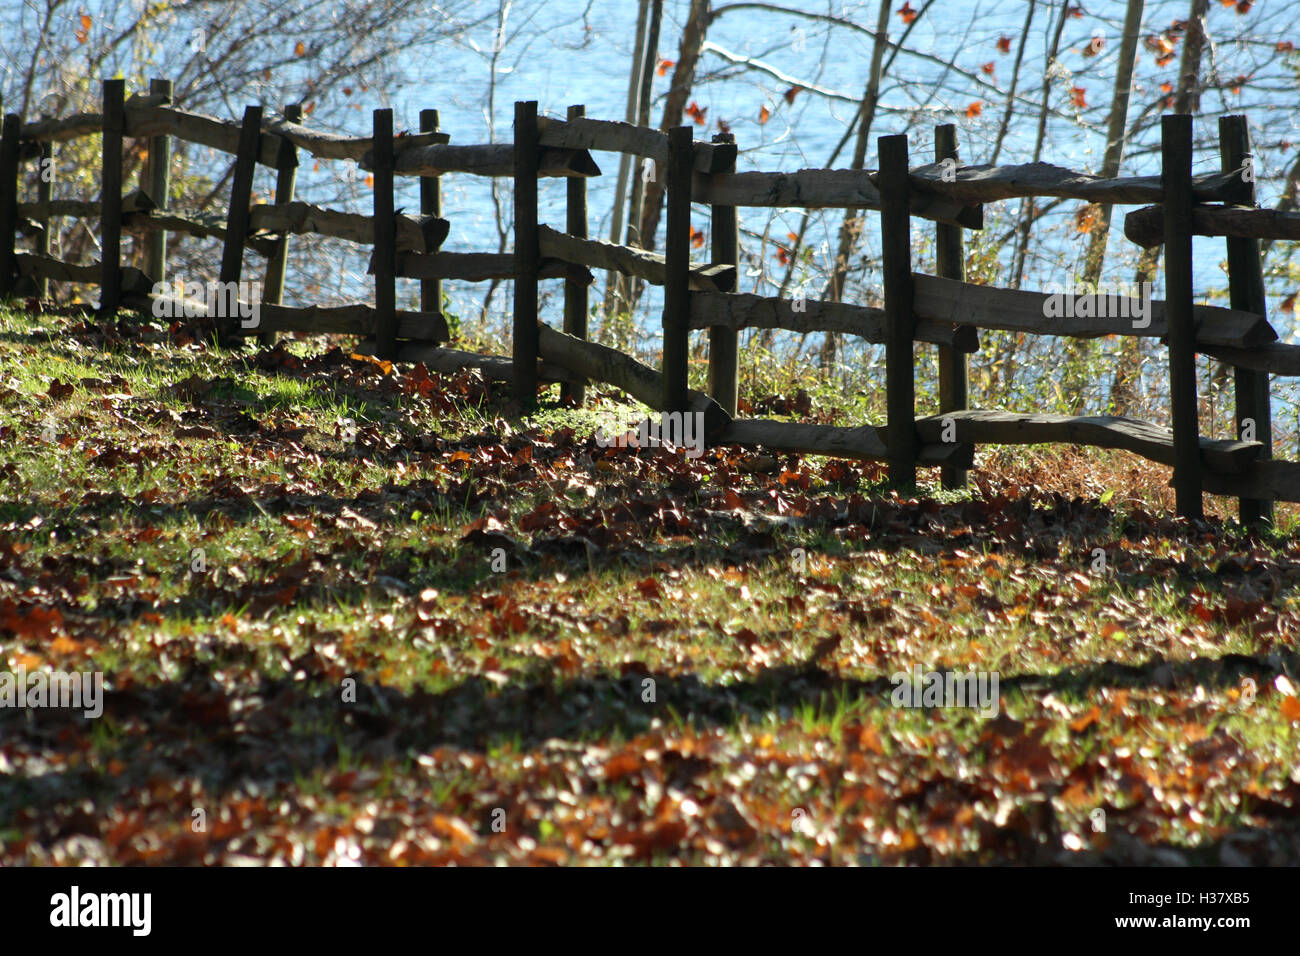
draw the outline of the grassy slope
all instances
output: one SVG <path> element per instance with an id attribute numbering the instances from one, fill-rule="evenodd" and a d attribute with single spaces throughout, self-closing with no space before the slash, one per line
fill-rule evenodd
<path id="1" fill-rule="evenodd" d="M 527 422 L 476 379 L 381 368 L 314 343 L 234 357 L 155 329 L 97 328 L 78 319 L 0 310 L 0 651 L 10 667 L 103 671 L 110 690 L 102 719 L 69 712 L 0 710 L 0 862 L 345 863 L 712 861 L 743 862 L 1300 861 L 1297 668 L 1299 543 L 1289 529 L 1259 540 L 1218 522 L 1196 529 L 1160 516 L 1167 472 L 1118 453 L 982 453 L 972 495 L 883 496 L 878 467 L 722 449 L 693 462 L 672 453 L 597 448 L 593 412 L 549 408 Z M 892 707 L 889 675 L 915 666 L 1000 673 L 1001 713 Z M 1090 812 L 1105 810 L 1106 831 L 1094 832 Z"/>

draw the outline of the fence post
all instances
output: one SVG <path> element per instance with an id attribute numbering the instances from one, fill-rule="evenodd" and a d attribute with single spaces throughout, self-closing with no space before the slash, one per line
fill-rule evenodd
<path id="1" fill-rule="evenodd" d="M 216 316 L 219 343 L 226 347 L 243 345 L 243 337 L 234 333 L 240 323 L 238 306 L 234 306 L 233 315 L 221 315 L 232 301 L 231 283 L 236 289 L 241 277 L 244 245 L 249 229 L 251 196 L 261 139 L 262 106 L 250 105 L 245 109 L 235 163 L 219 278 L 222 284 Z"/>
<path id="2" fill-rule="evenodd" d="M 514 162 L 515 274 L 512 356 L 515 394 L 525 410 L 534 409 L 537 400 L 539 339 L 538 326 L 538 273 L 539 269 L 538 204 L 539 139 L 536 101 L 515 102 L 514 136 L 515 140 Z"/>
<path id="3" fill-rule="evenodd" d="M 0 134 L 0 296 L 6 296 L 12 293 L 17 282 L 17 269 L 15 255 L 15 234 L 17 226 L 17 210 L 19 175 L 19 142 L 22 124 L 21 117 L 15 113 L 4 116 Z"/>
<path id="4" fill-rule="evenodd" d="M 568 334 L 584 340 L 588 338 L 589 288 L 586 282 L 570 274 L 564 281 L 564 331 Z M 587 181 L 585 177 L 569 177 L 566 186 L 566 233 L 582 239 L 588 239 Z M 580 407 L 585 401 L 585 386 L 565 382 L 561 386 L 561 401 L 571 401 Z M 585 116 L 585 107 L 581 105 L 570 105 L 567 111 L 567 119 L 571 121 Z"/>
<path id="5" fill-rule="evenodd" d="M 37 198 L 42 207 L 48 209 L 52 195 L 53 166 L 52 159 L 52 142 L 43 139 L 38 145 L 38 165 Z M 41 215 L 40 220 L 41 229 L 35 239 L 35 251 L 38 256 L 48 257 L 50 249 L 50 226 L 52 217 L 46 212 Z M 35 295 L 41 301 L 49 298 L 49 279 L 45 276 L 40 276 L 35 279 Z"/>
<path id="6" fill-rule="evenodd" d="M 1162 116 L 1162 181 L 1164 206 L 1166 303 L 1170 378 L 1170 389 L 1175 461 L 1173 479 L 1177 513 L 1184 518 L 1202 518 L 1203 512 L 1198 411 L 1193 281 L 1193 264 L 1192 117 L 1186 114 Z"/>
<path id="7" fill-rule="evenodd" d="M 375 287 L 376 317 L 375 325 L 376 357 L 391 361 L 396 355 L 395 235 L 394 200 L 393 110 L 387 108 L 373 110 L 373 210 L 374 242 L 373 271 Z"/>
<path id="8" fill-rule="evenodd" d="M 888 461 L 890 483 L 898 487 L 913 488 L 916 480 L 917 437 L 915 419 L 913 284 L 911 275 L 910 192 L 908 146 L 906 134 L 878 137 L 880 172 L 883 283 L 885 300 Z"/>
<path id="9" fill-rule="evenodd" d="M 421 214 L 441 217 L 441 177 L 427 177 L 420 177 L 419 186 Z M 421 312 L 443 312 L 441 279 L 426 279 L 421 281 Z M 422 109 L 419 115 L 420 133 L 437 132 L 440 126 L 439 110 L 434 109 Z"/>
<path id="10" fill-rule="evenodd" d="M 709 328 L 709 394 L 733 417 L 737 415 L 738 395 L 738 367 L 739 361 L 738 332 L 731 328 L 716 326 Z M 713 205 L 711 209 L 712 257 L 714 264 L 738 265 L 738 219 L 736 206 Z M 714 144 L 734 144 L 735 138 L 733 133 L 720 133 L 713 136 Z M 732 279 L 718 291 L 732 293 L 736 291 L 735 272 Z M 734 173 L 735 163 L 733 155 L 723 172 Z"/>
<path id="11" fill-rule="evenodd" d="M 263 303 L 277 305 L 282 303 L 290 239 L 290 234 L 286 232 L 276 240 L 271 254 L 267 261 L 262 299 Z M 274 202 L 277 207 L 294 201 L 296 187 L 296 175 L 298 164 L 296 147 L 287 139 L 282 139 L 277 155 L 277 173 Z M 285 120 L 291 123 L 299 123 L 302 117 L 302 108 L 300 104 L 288 104 L 284 111 Z M 259 346 L 274 347 L 277 337 L 276 332 L 261 332 L 258 337 Z"/>
<path id="12" fill-rule="evenodd" d="M 948 346 L 938 346 L 939 381 L 939 405 L 941 413 L 965 410 L 968 406 L 968 356 Z M 936 253 L 936 271 L 938 276 L 961 281 L 965 280 L 963 228 L 956 224 L 937 223 L 935 229 Z M 958 162 L 957 130 L 954 124 L 935 126 L 935 160 L 940 163 L 947 159 Z M 965 489 L 967 481 L 966 469 L 945 464 L 941 469 L 942 486 L 947 489 Z"/>
<path id="13" fill-rule="evenodd" d="M 679 126 L 669 130 L 669 151 L 666 175 L 665 277 L 662 322 L 663 345 L 662 358 L 665 412 L 685 412 L 688 406 L 689 316 L 690 294 L 689 287 L 690 247 L 691 181 L 693 169 L 693 129 L 688 126 Z"/>
<path id="14" fill-rule="evenodd" d="M 1259 239 L 1228 237 L 1226 243 L 1231 308 L 1266 315 L 1267 306 Z M 1261 459 L 1272 459 L 1272 440 L 1269 377 L 1267 372 L 1236 368 L 1234 374 L 1236 425 L 1238 438 L 1253 430 L 1253 438 L 1263 444 Z M 1246 116 L 1230 115 L 1219 119 L 1220 152 L 1223 171 L 1240 173 L 1238 203 L 1252 207 L 1256 204 L 1252 144 Z M 1273 504 L 1272 500 L 1240 498 L 1239 515 L 1242 524 L 1273 523 Z"/>
<path id="15" fill-rule="evenodd" d="M 170 138 L 166 133 L 150 138 L 148 146 L 147 192 L 159 211 L 167 209 L 170 180 Z M 148 233 L 145 242 L 145 272 L 156 283 L 166 283 L 166 258 L 167 238 L 165 230 L 157 229 Z M 170 79 L 155 78 L 150 81 L 150 93 L 164 96 L 164 103 L 170 104 L 173 93 L 173 85 Z"/>
<path id="16" fill-rule="evenodd" d="M 102 317 L 111 317 L 120 305 L 120 266 L 122 211 L 122 153 L 124 126 L 125 81 L 121 79 L 103 80 L 102 92 L 103 104 L 101 223 L 101 276 L 100 313 Z"/>

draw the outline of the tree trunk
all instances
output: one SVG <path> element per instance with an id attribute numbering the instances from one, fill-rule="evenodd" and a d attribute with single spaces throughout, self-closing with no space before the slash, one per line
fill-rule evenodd
<path id="1" fill-rule="evenodd" d="M 884 53 L 888 43 L 887 37 L 892 0 L 881 0 L 868 80 L 860 110 L 857 135 L 851 169 L 863 169 L 879 93 Z M 838 247 L 831 275 L 823 294 L 823 300 L 841 302 L 851 257 L 863 224 L 862 215 L 847 209 L 840 229 Z M 829 332 L 824 339 L 819 365 L 826 370 L 834 365 L 839 346 L 839 335 Z"/>

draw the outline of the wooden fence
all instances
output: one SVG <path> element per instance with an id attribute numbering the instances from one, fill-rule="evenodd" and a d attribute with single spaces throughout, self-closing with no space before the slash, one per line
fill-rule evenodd
<path id="1" fill-rule="evenodd" d="M 516 102 L 513 144 L 452 145 L 434 110 L 422 110 L 419 134 L 394 137 L 391 110 L 375 110 L 372 137 L 346 137 L 307 129 L 293 108 L 273 120 L 251 105 L 239 124 L 173 108 L 167 81 L 153 81 L 149 94 L 125 100 L 123 81 L 105 81 L 103 112 L 28 123 L 6 115 L 0 142 L 0 294 L 12 292 L 20 280 L 98 282 L 106 315 L 120 306 L 154 308 L 154 282 L 164 280 L 167 231 L 222 239 L 221 282 L 239 281 L 245 246 L 268 259 L 261 323 L 249 330 L 222 316 L 223 335 L 232 344 L 253 333 L 265 344 L 279 331 L 337 332 L 364 337 L 357 350 L 446 370 L 477 366 L 489 377 L 511 381 L 524 404 L 535 403 L 539 381 L 555 381 L 578 402 L 591 379 L 615 385 L 656 410 L 702 413 L 709 442 L 887 461 L 892 483 L 913 486 L 918 466 L 941 466 L 945 486 L 962 487 L 976 445 L 1062 442 L 1125 449 L 1172 466 L 1178 514 L 1200 517 L 1203 492 L 1239 497 L 1243 522 L 1269 521 L 1274 500 L 1300 501 L 1300 463 L 1272 460 L 1269 375 L 1300 375 L 1300 346 L 1281 344 L 1267 320 L 1258 240 L 1300 238 L 1300 214 L 1256 209 L 1247 123 L 1238 115 L 1220 119 L 1221 173 L 1194 177 L 1190 116 L 1162 117 L 1162 175 L 1103 179 L 1043 163 L 1001 167 L 960 165 L 955 126 L 936 127 L 934 162 L 912 167 L 905 135 L 879 137 L 880 170 L 735 171 L 736 146 L 729 134 L 696 143 L 691 126 L 664 131 L 587 118 L 581 105 L 570 107 L 564 120 L 539 117 L 536 102 Z M 1026 196 L 1143 206 L 1126 217 L 1126 236 L 1144 246 L 1164 245 L 1165 294 L 1138 323 L 1118 298 L 1106 309 L 1060 309 L 1062 296 L 965 283 L 963 231 L 982 228 L 984 203 Z M 1061 336 L 1145 335 L 1168 343 L 1172 429 L 1123 417 L 1031 414 L 968 409 L 967 370 L 981 328 Z M 852 334 L 886 346 L 886 424 L 840 427 L 737 418 L 738 332 L 748 327 Z M 737 207 L 855 208 L 880 213 L 884 307 L 737 293 Z M 648 159 L 666 180 L 666 240 L 663 255 L 588 238 L 586 178 L 600 174 L 591 152 L 621 152 Z M 280 306 L 290 234 L 309 232 L 373 245 L 374 303 L 324 309 Z M 586 339 L 592 269 L 614 271 L 664 286 L 661 370 Z M 514 253 L 443 253 L 449 223 L 441 217 L 439 179 L 448 172 L 514 178 Z M 440 312 L 441 280 L 514 280 L 513 333 L 510 358 L 446 349 L 447 327 Z M 168 136 L 224 150 L 237 157 L 226 218 L 183 216 L 166 210 Z M 102 201 L 52 201 L 44 178 L 34 204 L 16 200 L 21 162 L 48 159 L 53 143 L 98 132 L 104 137 Z M 374 175 L 374 208 L 369 216 L 324 209 L 294 200 L 297 152 L 358 163 Z M 1198 351 L 1233 366 L 1238 440 L 1214 440 L 1200 436 L 1195 359 Z M 1192 236 L 1226 236 L 1230 281 L 1229 308 L 1194 304 Z M 102 255 L 99 265 L 76 265 L 51 259 L 46 242 L 50 217 L 99 215 Z M 918 420 L 915 413 L 916 343 L 938 346 L 940 412 Z M 149 137 L 148 189 L 122 196 L 122 139 Z M 538 221 L 538 178 L 567 178 L 564 231 Z M 934 223 L 937 276 L 912 270 L 912 219 Z M 689 333 L 709 330 L 708 394 L 688 388 Z M 563 332 L 538 321 L 538 284 L 546 278 L 564 281 Z M 712 262 L 691 262 L 691 204 L 711 209 Z M 146 234 L 149 275 L 119 264 L 122 230 Z M 420 176 L 421 215 L 394 213 L 395 176 Z M 278 170 L 273 204 L 249 205 L 256 164 Z M 421 310 L 408 313 L 395 308 L 395 278 L 422 280 Z M 33 253 L 14 251 L 19 228 L 36 238 Z"/>

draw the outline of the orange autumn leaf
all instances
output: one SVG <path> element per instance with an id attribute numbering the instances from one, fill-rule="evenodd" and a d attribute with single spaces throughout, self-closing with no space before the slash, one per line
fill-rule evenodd
<path id="1" fill-rule="evenodd" d="M 689 228 L 689 237 L 692 245 L 697 248 L 703 246 L 705 241 L 705 234 L 701 231 L 697 230 L 692 224 Z"/>
<path id="2" fill-rule="evenodd" d="M 685 109 L 685 111 L 697 125 L 705 125 L 705 117 L 707 113 L 707 108 L 701 108 L 696 101 L 692 100 L 690 104 Z"/>
<path id="3" fill-rule="evenodd" d="M 794 86 L 784 92 L 783 96 L 788 104 L 793 104 L 795 98 L 802 88 L 798 86 Z"/>
<path id="4" fill-rule="evenodd" d="M 995 68 L 995 63 L 991 61 L 985 63 L 981 66 L 981 70 L 986 74 L 993 75 Z"/>
<path id="5" fill-rule="evenodd" d="M 919 13 L 911 7 L 910 2 L 905 2 L 904 6 L 898 11 L 898 15 L 903 21 L 905 25 L 911 24 L 917 17 Z"/>
<path id="6" fill-rule="evenodd" d="M 763 105 L 760 109 L 758 120 L 760 125 L 767 123 L 770 118 L 771 112 L 767 106 Z"/>
<path id="7" fill-rule="evenodd" d="M 1003 35 L 997 40 L 996 44 L 999 51 L 1004 54 L 1009 53 L 1012 39 L 1010 36 Z"/>
<path id="8" fill-rule="evenodd" d="M 1173 86 L 1170 82 L 1165 82 L 1161 84 L 1161 89 L 1162 93 L 1169 94 L 1173 92 Z"/>
<path id="9" fill-rule="evenodd" d="M 1066 10 L 1069 16 L 1075 18 L 1083 18 L 1083 9 L 1081 5 L 1070 7 Z"/>
<path id="10" fill-rule="evenodd" d="M 83 44 L 87 42 L 89 31 L 93 23 L 93 19 L 88 15 L 84 13 L 79 16 L 80 27 L 74 34 L 79 43 Z"/>
<path id="11" fill-rule="evenodd" d="M 304 42 L 300 40 L 296 42 L 294 49 L 295 56 L 301 57 L 301 56 L 305 55 L 306 49 Z"/>
<path id="12" fill-rule="evenodd" d="M 1089 233 L 1095 228 L 1098 222 L 1099 207 L 1093 203 L 1078 208 L 1075 213 L 1075 221 L 1076 231 L 1080 233 Z"/>
<path id="13" fill-rule="evenodd" d="M 965 116 L 968 118 L 973 118 L 979 116 L 982 111 L 982 101 L 976 101 L 968 105 L 965 110 Z"/>
<path id="14" fill-rule="evenodd" d="M 1071 722 L 1069 726 L 1071 731 L 1075 733 L 1081 733 L 1093 724 L 1097 722 L 1101 715 L 1100 707 L 1094 705 L 1090 710 L 1077 719 Z"/>
<path id="15" fill-rule="evenodd" d="M 1086 96 L 1086 92 L 1085 88 L 1079 87 L 1073 87 L 1071 90 L 1071 101 L 1074 106 L 1081 109 L 1087 108 Z"/>
<path id="16" fill-rule="evenodd" d="M 656 69 L 657 76 L 665 76 L 669 69 L 675 66 L 675 62 L 667 59 L 659 59 Z"/>
<path id="17" fill-rule="evenodd" d="M 1283 696 L 1280 701 L 1279 708 L 1283 716 L 1289 721 L 1300 721 L 1300 698 L 1293 696 Z"/>
<path id="18" fill-rule="evenodd" d="M 1278 52 L 1292 52 L 1294 49 L 1294 44 L 1290 41 L 1282 41 L 1277 43 L 1276 48 Z"/>
<path id="19" fill-rule="evenodd" d="M 369 188 L 374 188 L 374 178 L 372 174 L 368 174 L 364 179 L 364 184 Z"/>

